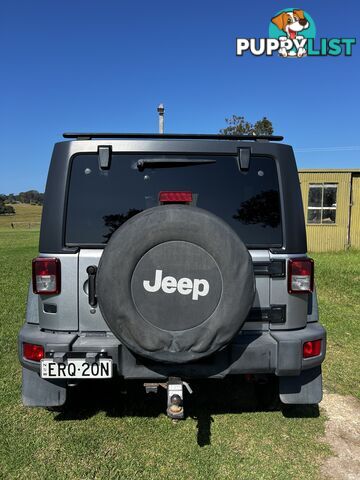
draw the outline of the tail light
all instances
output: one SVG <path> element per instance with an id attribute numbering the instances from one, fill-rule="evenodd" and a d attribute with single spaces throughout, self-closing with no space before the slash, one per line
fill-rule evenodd
<path id="1" fill-rule="evenodd" d="M 290 259 L 288 263 L 288 292 L 292 294 L 293 293 L 309 293 L 313 291 L 314 275 L 314 261 L 308 257 L 303 259 Z"/>
<path id="2" fill-rule="evenodd" d="M 46 295 L 49 294 L 59 294 L 61 290 L 61 269 L 60 260 L 57 258 L 50 258 L 38 257 L 33 260 L 32 265 L 33 293 Z"/>
<path id="3" fill-rule="evenodd" d="M 186 191 L 161 191 L 159 194 L 159 202 L 162 203 L 191 203 L 193 198 L 192 196 L 192 192 Z"/>
<path id="4" fill-rule="evenodd" d="M 27 343 L 23 343 L 23 355 L 26 360 L 35 361 L 39 362 L 43 357 L 44 359 L 44 350 L 43 346 L 35 344 Z"/>
<path id="5" fill-rule="evenodd" d="M 316 339 L 318 340 L 308 341 L 303 344 L 303 358 L 304 358 L 314 357 L 320 355 L 321 351 L 321 339 Z"/>

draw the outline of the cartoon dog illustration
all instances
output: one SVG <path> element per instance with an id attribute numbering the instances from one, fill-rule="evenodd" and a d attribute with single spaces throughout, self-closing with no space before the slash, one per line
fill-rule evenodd
<path id="1" fill-rule="evenodd" d="M 271 20 L 278 28 L 286 33 L 288 38 L 292 40 L 298 38 L 298 34 L 305 29 L 309 28 L 309 21 L 305 18 L 303 10 L 294 10 L 287 12 L 282 12 Z M 280 55 L 285 56 L 295 56 L 302 57 L 308 52 L 302 47 L 298 49 L 297 55 L 293 52 L 288 52 L 284 47 L 279 50 Z M 300 35 L 299 38 L 303 38 Z M 287 38 L 285 37 L 279 37 L 282 38 Z"/>

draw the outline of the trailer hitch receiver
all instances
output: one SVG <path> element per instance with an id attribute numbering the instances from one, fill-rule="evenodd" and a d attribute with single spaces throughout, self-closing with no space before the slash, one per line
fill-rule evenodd
<path id="1" fill-rule="evenodd" d="M 159 385 L 167 390 L 167 413 L 168 417 L 174 420 L 184 419 L 184 407 L 183 403 L 184 397 L 184 391 L 183 387 L 185 386 L 189 393 L 192 394 L 192 390 L 187 382 L 183 381 L 178 377 L 169 377 L 167 383 L 143 383 L 147 393 L 157 393 Z"/>

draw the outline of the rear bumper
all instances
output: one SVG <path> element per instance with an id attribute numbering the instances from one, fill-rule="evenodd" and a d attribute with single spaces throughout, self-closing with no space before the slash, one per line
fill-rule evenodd
<path id="1" fill-rule="evenodd" d="M 162 364 L 136 357 L 111 334 L 101 335 L 42 331 L 36 324 L 25 324 L 19 333 L 19 356 L 20 362 L 24 368 L 39 373 L 39 363 L 25 360 L 22 351 L 23 342 L 43 345 L 47 356 L 53 355 L 55 352 L 64 354 L 64 358 L 70 353 L 74 356 L 84 356 L 96 352 L 100 353 L 113 359 L 116 374 L 126 379 L 166 379 L 170 376 L 179 376 L 183 378 L 222 378 L 228 375 L 251 373 L 272 373 L 280 377 L 297 376 L 304 371 L 320 366 L 325 357 L 326 349 L 326 331 L 318 322 L 309 324 L 304 328 L 299 330 L 283 331 L 270 331 L 258 333 L 242 331 L 230 345 L 210 357 L 196 363 L 180 365 Z M 317 339 L 322 339 L 321 354 L 315 357 L 304 359 L 302 355 L 303 342 Z"/>

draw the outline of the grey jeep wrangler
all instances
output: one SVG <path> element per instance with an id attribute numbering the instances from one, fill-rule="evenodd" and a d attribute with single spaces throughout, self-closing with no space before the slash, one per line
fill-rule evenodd
<path id="1" fill-rule="evenodd" d="M 230 375 L 277 376 L 281 402 L 288 404 L 317 404 L 322 398 L 321 365 L 325 357 L 326 332 L 319 322 L 316 293 L 314 287 L 314 262 L 308 258 L 302 201 L 296 165 L 292 148 L 279 142 L 283 137 L 267 136 L 176 135 L 68 133 L 63 136 L 71 140 L 55 144 L 48 176 L 41 226 L 39 256 L 33 260 L 33 277 L 28 296 L 26 321 L 19 335 L 19 356 L 22 367 L 22 395 L 24 406 L 59 407 L 65 403 L 69 388 L 85 379 L 120 377 L 124 380 L 142 380 L 147 391 L 156 391 L 159 385 L 167 388 L 167 414 L 174 418 L 183 418 L 184 385 L 190 392 L 193 379 L 220 379 Z"/>

